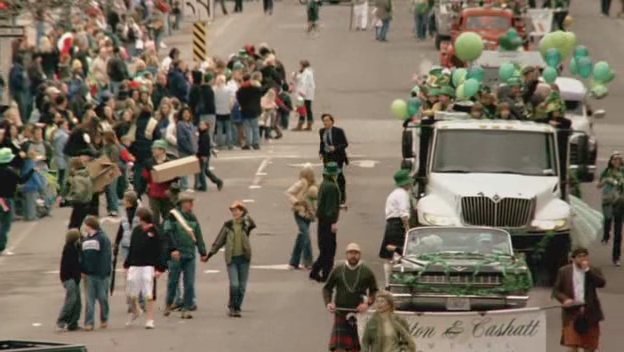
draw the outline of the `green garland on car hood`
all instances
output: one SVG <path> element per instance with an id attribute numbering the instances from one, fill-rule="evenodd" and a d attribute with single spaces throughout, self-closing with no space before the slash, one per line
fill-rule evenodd
<path id="1" fill-rule="evenodd" d="M 475 269 L 472 275 L 477 276 L 483 266 L 496 266 L 500 268 L 503 278 L 500 285 L 493 287 L 483 287 L 479 285 L 467 284 L 451 284 L 435 285 L 420 283 L 420 277 L 433 265 L 439 265 L 443 267 L 445 275 L 449 275 L 451 266 L 448 261 L 443 255 L 430 254 L 418 256 L 418 261 L 426 261 L 423 269 L 417 272 L 392 272 L 390 280 L 390 284 L 396 284 L 405 285 L 419 292 L 423 292 L 456 295 L 460 296 L 465 295 L 487 296 L 492 295 L 511 294 L 527 292 L 533 287 L 533 281 L 530 272 L 523 261 L 511 261 L 508 256 L 498 255 L 491 255 L 477 261 L 475 265 Z"/>

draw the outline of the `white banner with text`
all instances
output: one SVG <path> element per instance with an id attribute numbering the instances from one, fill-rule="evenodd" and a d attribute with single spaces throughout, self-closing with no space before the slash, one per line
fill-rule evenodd
<path id="1" fill-rule="evenodd" d="M 473 312 L 451 313 L 427 313 L 395 312 L 408 322 L 410 332 L 417 346 L 417 352 L 467 352 L 471 351 L 486 352 L 546 352 L 546 314 L 544 310 L 539 308 L 528 308 L 511 310 L 489 311 L 485 313 Z M 358 315 L 358 327 L 360 336 L 362 338 L 367 321 L 373 312 L 363 315 Z"/>

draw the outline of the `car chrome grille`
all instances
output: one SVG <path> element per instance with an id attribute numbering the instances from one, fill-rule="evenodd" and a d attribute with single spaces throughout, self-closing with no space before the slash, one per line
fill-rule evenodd
<path id="1" fill-rule="evenodd" d="M 482 274 L 474 275 L 471 273 L 452 275 L 448 275 L 441 273 L 439 274 L 423 274 L 419 279 L 419 284 L 444 285 L 473 285 L 496 286 L 501 284 L 502 278 L 500 274 Z"/>
<path id="2" fill-rule="evenodd" d="M 471 196 L 461 198 L 461 207 L 463 222 L 468 225 L 477 226 L 488 226 L 510 228 L 518 228 L 528 225 L 532 215 L 535 203 L 534 199 L 518 198 L 502 198 L 497 201 L 489 197 L 477 196 Z"/>

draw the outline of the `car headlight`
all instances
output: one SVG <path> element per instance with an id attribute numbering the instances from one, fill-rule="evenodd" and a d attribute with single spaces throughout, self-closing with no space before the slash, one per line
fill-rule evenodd
<path id="1" fill-rule="evenodd" d="M 450 217 L 441 216 L 430 214 L 424 213 L 423 215 L 425 222 L 426 222 L 431 225 L 442 226 L 446 226 L 453 225 L 453 219 Z"/>
<path id="2" fill-rule="evenodd" d="M 531 224 L 534 227 L 543 230 L 557 230 L 561 229 L 566 228 L 568 224 L 568 220 L 566 219 L 558 219 L 556 220 L 533 220 Z"/>

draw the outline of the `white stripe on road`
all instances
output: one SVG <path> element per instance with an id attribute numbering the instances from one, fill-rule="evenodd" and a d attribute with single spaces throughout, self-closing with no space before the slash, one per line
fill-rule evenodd
<path id="1" fill-rule="evenodd" d="M 218 270 L 204 270 L 204 274 L 215 274 L 221 272 Z"/>
<path id="2" fill-rule="evenodd" d="M 260 183 L 262 181 L 262 177 L 267 175 L 268 174 L 264 172 L 266 168 L 270 162 L 271 157 L 267 157 L 262 161 L 257 170 L 254 178 L 251 185 L 250 184 L 249 189 L 257 189 L 261 188 Z"/>
<path id="3" fill-rule="evenodd" d="M 251 199 L 245 199 L 241 202 L 246 203 L 255 203 L 255 200 Z"/>

